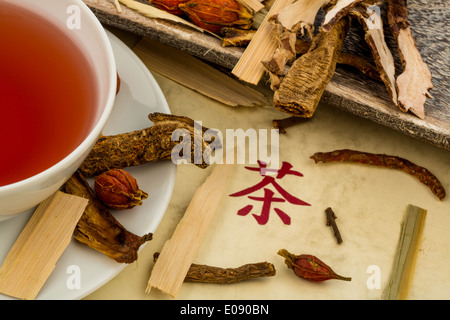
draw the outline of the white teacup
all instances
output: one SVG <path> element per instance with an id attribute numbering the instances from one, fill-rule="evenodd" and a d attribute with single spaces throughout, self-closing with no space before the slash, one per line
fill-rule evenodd
<path id="1" fill-rule="evenodd" d="M 38 14 L 65 32 L 77 45 L 82 51 L 94 70 L 94 76 L 98 91 L 98 100 L 95 109 L 95 117 L 88 136 L 83 140 L 81 144 L 62 160 L 49 168 L 29 178 L 0 187 L 0 222 L 25 211 L 30 210 L 58 190 L 77 169 L 88 154 L 99 136 L 111 112 L 115 97 L 117 81 L 116 67 L 113 52 L 106 33 L 101 24 L 87 6 L 80 0 L 1 0 L 5 2 L 21 6 Z M 6 43 L 1 50 L 8 50 Z M 9 168 L 1 168 L 5 171 Z"/>

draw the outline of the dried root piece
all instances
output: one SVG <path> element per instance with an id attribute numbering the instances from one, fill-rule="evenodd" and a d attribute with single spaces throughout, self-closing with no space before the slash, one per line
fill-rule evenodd
<path id="1" fill-rule="evenodd" d="M 421 55 L 416 46 L 415 41 L 412 35 L 407 17 L 408 13 L 407 9 L 406 0 L 388 0 L 388 19 L 390 27 L 396 39 L 398 46 L 398 50 L 401 62 L 404 70 L 402 74 L 398 76 L 396 81 L 398 93 L 398 104 L 401 110 L 405 112 L 410 111 L 421 119 L 425 119 L 424 105 L 427 97 L 432 98 L 429 92 L 433 87 L 430 72 L 427 65 L 423 61 Z"/>
<path id="2" fill-rule="evenodd" d="M 316 153 L 310 157 L 315 163 L 322 162 L 326 163 L 331 162 L 346 162 L 359 163 L 401 170 L 413 176 L 431 189 L 432 193 L 442 200 L 445 198 L 446 194 L 444 187 L 435 175 L 425 168 L 417 165 L 403 158 L 384 154 L 376 154 L 346 149 L 341 150 L 337 150 L 330 152 L 320 152 Z"/>
<path id="3" fill-rule="evenodd" d="M 346 277 L 339 275 L 332 270 L 329 266 L 315 256 L 307 254 L 303 254 L 297 255 L 291 253 L 285 249 L 280 249 L 277 253 L 285 259 L 285 263 L 289 269 L 292 269 L 297 276 L 304 279 L 314 283 L 317 283 L 333 279 L 347 281 L 351 281 L 351 277 Z"/>
<path id="4" fill-rule="evenodd" d="M 146 242 L 152 239 L 152 233 L 147 234 L 142 236 L 138 236 L 125 229 L 114 217 L 109 210 L 96 196 L 83 176 L 80 172 L 76 172 L 65 184 L 62 189 L 64 192 L 85 198 L 89 200 L 88 204 L 75 229 L 74 234 L 74 238 L 78 241 L 120 263 L 132 263 L 137 259 L 139 248 Z"/>
<path id="5" fill-rule="evenodd" d="M 275 24 L 275 32 L 278 43 L 278 46 L 272 58 L 262 62 L 266 69 L 275 76 L 279 76 L 283 75 L 285 65 L 291 62 L 295 59 L 296 55 L 295 45 L 298 34 L 304 35 L 306 34 L 312 39 L 314 35 L 314 21 L 319 10 L 321 8 L 330 2 L 330 0 L 319 0 L 315 1 L 305 0 L 298 0 L 280 11 L 280 13 L 270 18 L 271 23 Z M 277 83 L 277 79 L 274 79 L 273 83 Z M 277 87 L 276 85 L 272 85 L 273 89 Z"/>
<path id="6" fill-rule="evenodd" d="M 135 166 L 164 159 L 171 159 L 172 149 L 180 142 L 176 141 L 172 141 L 172 134 L 176 129 L 185 130 L 191 134 L 191 159 L 204 159 L 203 155 L 209 156 L 211 150 L 208 142 L 202 141 L 203 131 L 198 134 L 194 134 L 195 128 L 194 121 L 186 117 L 172 115 L 160 113 L 151 113 L 148 118 L 154 123 L 151 127 L 132 132 L 109 136 L 103 136 L 98 139 L 92 150 L 80 167 L 80 172 L 86 177 L 91 177 L 112 169 L 122 169 L 128 167 Z M 198 166 L 203 168 L 208 166 L 203 160 Z M 201 129 L 205 131 L 206 127 Z"/>
<path id="7" fill-rule="evenodd" d="M 383 82 L 394 104 L 397 105 L 398 103 L 397 91 L 395 83 L 395 65 L 393 56 L 385 41 L 382 19 L 380 13 L 380 8 L 376 6 L 369 7 L 365 4 L 361 4 L 350 11 L 351 16 L 356 16 L 363 27 L 365 32 L 365 39 L 371 51 L 381 79 Z"/>
<path id="8" fill-rule="evenodd" d="M 271 263 L 267 262 L 259 262 L 257 263 L 253 263 L 245 264 L 239 267 L 233 268 L 224 268 L 206 265 L 192 263 L 185 277 L 184 282 L 210 283 L 219 284 L 231 284 L 258 278 L 275 276 L 276 272 L 275 266 Z M 154 260 L 158 259 L 159 253 L 154 253 Z"/>
<path id="9" fill-rule="evenodd" d="M 320 32 L 314 38 L 308 52 L 300 57 L 294 62 L 274 94 L 274 104 L 276 108 L 295 116 L 307 118 L 312 117 L 326 87 L 334 74 L 336 63 L 342 48 L 343 43 L 349 27 L 349 19 L 340 19 L 329 32 Z"/>

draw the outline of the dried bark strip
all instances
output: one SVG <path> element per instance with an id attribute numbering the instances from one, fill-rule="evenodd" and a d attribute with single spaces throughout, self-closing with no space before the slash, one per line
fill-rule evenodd
<path id="1" fill-rule="evenodd" d="M 366 164 L 400 170 L 405 172 L 411 175 L 430 188 L 433 194 L 437 196 L 441 201 L 446 197 L 446 192 L 443 186 L 436 176 L 427 169 L 417 165 L 406 159 L 396 156 L 381 154 L 377 154 L 347 149 L 343 149 L 341 150 L 337 150 L 330 152 L 318 152 L 310 157 L 316 163 L 321 162 L 325 163 L 332 162 L 346 162 Z"/>
<path id="2" fill-rule="evenodd" d="M 152 239 L 152 232 L 142 236 L 136 235 L 128 230 L 118 222 L 105 205 L 98 199 L 81 173 L 78 170 L 65 184 L 61 189 L 66 193 L 82 197 L 89 200 L 88 204 L 83 214 L 77 224 L 74 233 L 74 238 L 78 241 L 120 263 L 132 263 L 137 259 L 139 248 L 146 242 Z"/>
<path id="3" fill-rule="evenodd" d="M 399 55 L 403 68 L 403 73 L 398 76 L 396 82 L 398 90 L 398 103 L 401 110 L 405 112 L 410 111 L 421 119 L 425 119 L 424 105 L 427 97 L 432 98 L 429 92 L 433 87 L 430 70 L 427 65 L 423 61 L 420 53 L 417 48 L 409 26 L 406 0 L 388 0 L 388 20 L 391 29 L 397 42 Z"/>
<path id="4" fill-rule="evenodd" d="M 363 27 L 365 34 L 365 40 L 371 50 L 373 58 L 381 79 L 383 82 L 394 104 L 398 106 L 398 96 L 395 81 L 395 69 L 394 58 L 385 40 L 383 28 L 383 23 L 380 13 L 379 7 L 375 7 L 379 10 L 368 10 L 367 6 L 362 4 L 354 8 L 350 12 L 351 15 L 357 18 Z"/>
<path id="5" fill-rule="evenodd" d="M 312 117 L 326 87 L 333 75 L 335 70 L 337 59 L 341 51 L 344 40 L 349 27 L 349 23 L 348 19 L 342 19 L 336 23 L 330 32 L 321 32 L 315 36 L 308 52 L 296 60 L 282 81 L 279 87 L 274 94 L 274 106 L 278 109 L 295 116 L 308 118 Z"/>
<path id="6" fill-rule="evenodd" d="M 112 169 L 122 169 L 128 167 L 137 166 L 146 163 L 171 158 L 173 148 L 178 144 L 178 141 L 172 141 L 172 133 L 178 129 L 186 129 L 191 135 L 191 159 L 193 164 L 195 159 L 204 159 L 203 155 L 209 156 L 211 150 L 208 142 L 202 141 L 203 133 L 200 137 L 194 134 L 194 121 L 186 117 L 172 115 L 160 113 L 151 113 L 148 118 L 155 124 L 153 126 L 132 132 L 109 136 L 103 136 L 98 139 L 92 150 L 80 167 L 80 172 L 86 177 L 91 177 Z M 203 168 L 207 167 L 207 163 L 203 161 L 198 166 Z M 204 132 L 208 128 L 202 128 Z"/>
<path id="7" fill-rule="evenodd" d="M 327 226 L 331 226 L 332 228 L 338 244 L 341 244 L 343 241 L 342 237 L 338 228 L 335 219 L 336 221 L 337 217 L 331 207 L 329 207 L 325 210 L 326 216 L 326 222 Z"/>
<path id="8" fill-rule="evenodd" d="M 275 266 L 271 263 L 267 262 L 261 262 L 257 263 L 250 263 L 234 268 L 224 268 L 200 264 L 192 263 L 183 282 L 211 283 L 216 284 L 231 284 L 258 278 L 275 276 L 276 272 Z M 159 253 L 154 253 L 154 260 L 158 258 Z"/>

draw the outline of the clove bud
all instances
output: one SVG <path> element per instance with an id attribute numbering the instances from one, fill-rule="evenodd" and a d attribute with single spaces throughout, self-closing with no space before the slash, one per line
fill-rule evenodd
<path id="1" fill-rule="evenodd" d="M 286 249 L 282 249 L 278 251 L 279 255 L 285 258 L 285 262 L 289 268 L 293 269 L 295 274 L 299 277 L 303 278 L 311 282 L 320 282 L 332 279 L 342 280 L 347 281 L 351 281 L 351 278 L 341 276 L 337 274 L 327 265 L 322 261 L 316 257 L 312 255 L 303 254 L 301 255 L 296 255 L 289 253 Z"/>
<path id="2" fill-rule="evenodd" d="M 136 179 L 123 169 L 112 169 L 95 177 L 94 188 L 99 199 L 107 206 L 113 209 L 128 209 L 142 204 L 142 200 L 148 198 L 148 194 L 139 189 Z"/>

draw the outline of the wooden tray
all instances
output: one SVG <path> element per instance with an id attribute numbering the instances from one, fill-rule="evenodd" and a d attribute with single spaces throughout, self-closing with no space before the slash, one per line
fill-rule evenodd
<path id="1" fill-rule="evenodd" d="M 428 65 L 432 74 L 434 87 L 431 93 L 434 99 L 428 99 L 425 107 L 426 119 L 422 120 L 411 114 L 401 112 L 391 101 L 383 84 L 373 81 L 354 71 L 338 66 L 334 75 L 323 96 L 322 101 L 362 117 L 366 118 L 442 148 L 450 150 L 450 107 L 447 99 L 449 98 L 450 48 L 446 36 L 450 30 L 447 17 L 450 13 L 450 7 L 445 5 L 445 0 L 435 0 L 430 3 L 426 0 L 410 0 L 408 4 L 409 18 L 413 35 L 424 60 Z M 186 26 L 163 20 L 148 18 L 122 5 L 122 12 L 118 12 L 112 0 L 82 0 L 87 4 L 102 23 L 130 31 L 139 35 L 148 37 L 188 53 L 199 58 L 229 69 L 233 68 L 243 53 L 244 48 L 222 47 L 220 39 Z M 371 58 L 358 26 L 354 26 L 347 37 L 345 47 L 347 51 Z M 401 71 L 394 39 L 388 30 L 385 31 L 386 39 Z"/>

